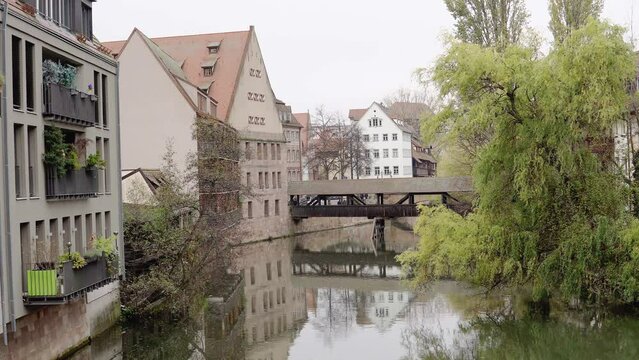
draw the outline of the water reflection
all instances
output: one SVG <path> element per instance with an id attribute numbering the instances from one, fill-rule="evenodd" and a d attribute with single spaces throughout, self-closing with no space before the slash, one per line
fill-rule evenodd
<path id="1" fill-rule="evenodd" d="M 439 282 L 423 292 L 416 293 L 406 288 L 399 278 L 400 270 L 393 256 L 414 245 L 417 240 L 411 232 L 394 228 L 388 237 L 386 250 L 376 254 L 370 246 L 370 227 L 356 227 L 243 246 L 235 270 L 244 272 L 244 280 L 219 296 L 211 296 L 203 313 L 191 319 L 164 321 L 155 319 L 151 322 L 127 327 L 120 338 L 119 330 L 107 336 L 108 341 L 97 342 L 77 355 L 77 359 L 248 359 L 256 360 L 313 359 L 525 359 L 639 359 L 639 321 L 629 317 L 592 318 L 587 315 L 562 312 L 551 313 L 551 320 L 542 320 L 526 312 L 526 306 L 506 296 L 485 297 L 472 288 L 453 282 Z"/>

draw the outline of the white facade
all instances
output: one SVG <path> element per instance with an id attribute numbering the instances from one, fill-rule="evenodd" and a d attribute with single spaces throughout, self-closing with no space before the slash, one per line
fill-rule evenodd
<path id="1" fill-rule="evenodd" d="M 401 128 L 384 110 L 379 104 L 373 103 L 362 118 L 355 122 L 361 129 L 364 141 L 368 146 L 369 155 L 372 160 L 371 165 L 364 170 L 364 173 L 359 176 L 362 179 L 391 178 L 404 178 L 413 176 L 411 144 L 411 133 Z"/>

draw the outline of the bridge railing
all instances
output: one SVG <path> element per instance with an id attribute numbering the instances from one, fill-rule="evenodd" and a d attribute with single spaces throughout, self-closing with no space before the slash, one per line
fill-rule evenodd
<path id="1" fill-rule="evenodd" d="M 418 216 L 418 210 L 416 205 L 402 204 L 389 204 L 387 205 L 340 205 L 318 206 L 291 206 L 291 217 L 295 219 L 300 219 L 312 217 L 363 217 L 370 218 L 381 217 L 385 218 L 412 217 Z"/>

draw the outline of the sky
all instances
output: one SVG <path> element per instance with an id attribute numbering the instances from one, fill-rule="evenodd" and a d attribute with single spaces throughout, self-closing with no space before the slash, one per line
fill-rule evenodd
<path id="1" fill-rule="evenodd" d="M 338 111 L 345 115 L 349 108 L 364 108 L 402 88 L 417 87 L 413 74 L 417 68 L 429 68 L 443 51 L 442 37 L 453 30 L 453 21 L 442 0 L 322 0 L 318 1 L 298 0 L 232 0 L 222 1 L 200 0 L 100 0 L 94 4 L 94 32 L 101 41 L 126 39 L 135 26 L 151 37 L 247 30 L 251 24 L 255 26 L 270 80 L 276 96 L 292 106 L 294 112 L 313 111 L 322 104 L 329 110 Z M 628 27 L 633 23 L 639 30 L 639 0 L 606 0 L 602 17 L 614 23 Z M 551 38 L 548 26 L 547 0 L 526 0 L 530 16 L 530 26 L 547 38 Z"/>

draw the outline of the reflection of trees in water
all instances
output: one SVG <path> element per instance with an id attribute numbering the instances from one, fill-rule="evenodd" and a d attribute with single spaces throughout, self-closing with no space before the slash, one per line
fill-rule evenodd
<path id="1" fill-rule="evenodd" d="M 317 289 L 317 300 L 315 317 L 309 323 L 324 335 L 325 342 L 330 344 L 332 340 L 335 336 L 346 335 L 358 316 L 357 309 L 357 300 L 358 294 L 355 290 L 339 289 Z"/>
<path id="2" fill-rule="evenodd" d="M 446 322 L 446 309 L 434 304 L 427 305 L 420 309 L 412 309 L 410 325 L 402 334 L 402 342 L 408 353 L 405 359 L 590 359 L 639 359 L 639 321 L 633 318 L 613 317 L 600 321 L 590 321 L 581 314 L 561 313 L 560 318 L 543 319 L 532 315 L 516 315 L 508 301 L 501 308 L 493 307 L 477 314 L 469 320 L 458 319 L 454 326 Z M 476 302 L 470 301 L 468 306 L 476 306 Z M 445 313 L 437 315 L 438 311 Z"/>
<path id="3" fill-rule="evenodd" d="M 201 349 L 202 339 L 201 326 L 193 321 L 164 321 L 156 319 L 152 322 L 127 328 L 123 337 L 124 353 L 124 359 L 147 360 L 174 359 L 179 360 L 184 359 L 203 358 L 204 351 Z M 198 358 L 197 353 L 203 354 Z"/>

